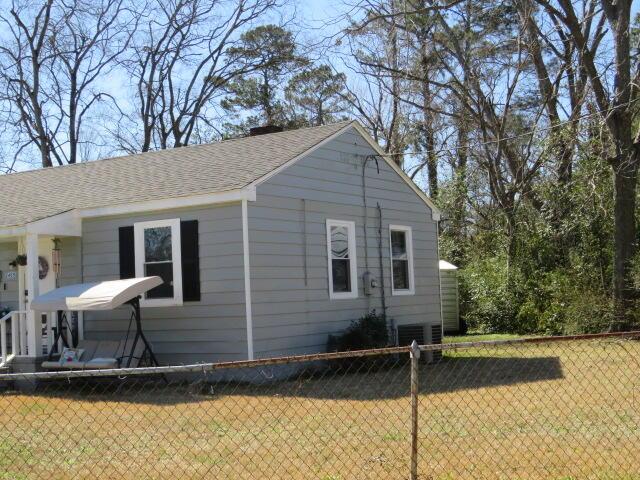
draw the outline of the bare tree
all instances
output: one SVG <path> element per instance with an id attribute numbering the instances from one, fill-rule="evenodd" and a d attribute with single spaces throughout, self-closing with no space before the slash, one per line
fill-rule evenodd
<path id="1" fill-rule="evenodd" d="M 640 165 L 640 129 L 637 124 L 638 87 L 640 80 L 640 71 L 632 59 L 630 42 L 631 0 L 586 0 L 581 11 L 576 10 L 581 5 L 567 0 L 536 0 L 555 24 L 563 28 L 567 43 L 577 52 L 579 67 L 586 73 L 598 111 L 610 139 L 610 147 L 605 160 L 612 166 L 614 181 L 614 245 L 613 294 L 618 325 L 611 328 L 626 328 L 629 324 L 629 310 L 635 295 L 631 275 L 631 262 L 637 250 L 636 211 L 636 195 L 638 172 Z M 591 35 L 592 25 L 599 25 L 606 22 L 609 32 L 609 38 L 613 53 L 608 63 L 596 53 L 603 34 Z"/>
<path id="2" fill-rule="evenodd" d="M 149 9 L 149 21 L 133 43 L 133 53 L 124 64 L 136 89 L 135 100 L 136 112 L 129 115 L 129 120 L 135 131 L 134 138 L 120 133 L 119 140 L 122 148 L 129 151 L 145 151 L 155 148 L 179 147 L 189 144 L 199 129 L 217 129 L 211 119 L 215 118 L 213 101 L 225 93 L 231 81 L 257 68 L 256 62 L 239 57 L 232 50 L 243 30 L 281 3 L 277 0 L 171 0 L 155 2 Z"/>
<path id="3" fill-rule="evenodd" d="M 52 12 L 53 0 L 46 0 L 39 8 L 35 9 L 12 2 L 9 12 L 0 13 L 0 23 L 8 33 L 7 43 L 0 45 L 0 79 L 2 79 L 4 112 L 8 120 L 27 140 L 17 147 L 16 157 L 31 144 L 35 145 L 39 152 L 42 167 L 48 167 L 53 165 L 52 157 L 56 157 L 54 138 L 60 126 L 60 119 L 51 119 L 47 112 L 48 95 L 43 84 L 43 77 L 46 64 L 52 61 L 52 55 L 48 48 L 47 41 L 52 22 Z"/>
<path id="4" fill-rule="evenodd" d="M 586 71 L 577 64 L 575 45 L 569 41 L 564 30 L 557 27 L 557 20 L 553 19 L 549 33 L 543 30 L 544 23 L 537 13 L 537 6 L 533 0 L 517 0 L 515 3 L 525 35 L 525 44 L 535 71 L 540 99 L 544 106 L 549 127 L 550 149 L 556 161 L 556 170 L 558 179 L 561 184 L 567 184 L 571 178 L 573 156 L 579 137 L 578 132 L 579 122 L 587 97 L 587 80 Z M 584 31 L 593 38 L 594 53 L 604 34 L 602 20 L 593 25 L 594 16 L 589 14 L 584 23 Z M 564 87 L 568 95 L 568 109 L 564 109 L 562 87 Z"/>
<path id="5" fill-rule="evenodd" d="M 132 11 L 124 0 L 107 0 L 100 2 L 89 0 L 73 0 L 68 3 L 55 31 L 51 32 L 50 41 L 52 54 L 56 62 L 49 65 L 52 90 L 50 94 L 52 101 L 63 115 L 67 130 L 65 138 L 68 148 L 57 148 L 65 157 L 66 163 L 76 163 L 79 159 L 78 149 L 80 144 L 94 142 L 93 136 L 82 137 L 83 120 L 102 102 L 108 99 L 115 103 L 113 94 L 95 85 L 116 68 L 118 59 L 125 51 L 136 30 L 139 17 Z"/>
<path id="6" fill-rule="evenodd" d="M 391 154 L 394 161 L 402 166 L 404 158 L 403 153 L 406 149 L 409 141 L 405 115 L 402 108 L 401 93 L 403 88 L 399 54 L 400 54 L 399 33 L 397 26 L 397 12 L 395 8 L 395 0 L 390 0 L 390 4 L 383 5 L 393 13 L 387 16 L 381 13 L 382 9 L 380 5 L 367 2 L 365 17 L 360 20 L 352 20 L 348 30 L 349 50 L 349 68 L 357 75 L 359 85 L 347 87 L 348 91 L 347 100 L 377 141 L 383 144 L 386 152 Z"/>
<path id="7" fill-rule="evenodd" d="M 15 154 L 19 155 L 34 144 L 40 153 L 40 162 L 43 167 L 79 162 L 79 146 L 84 142 L 95 142 L 96 133 L 83 137 L 83 120 L 98 108 L 102 101 L 110 95 L 99 85 L 101 77 L 115 67 L 117 58 L 126 47 L 135 26 L 135 15 L 130 14 L 123 0 L 75 0 L 59 4 L 48 0 L 35 9 L 28 3 L 20 4 L 14 1 L 8 15 L 0 15 L 0 22 L 9 33 L 8 42 L 0 47 L 0 77 L 3 87 L 5 111 L 8 120 L 24 138 Z"/>

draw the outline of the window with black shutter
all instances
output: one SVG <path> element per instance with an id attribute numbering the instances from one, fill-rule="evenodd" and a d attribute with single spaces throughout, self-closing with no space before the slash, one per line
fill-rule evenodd
<path id="1" fill-rule="evenodd" d="M 165 282 L 146 293 L 141 301 L 141 306 L 159 306 L 180 305 L 185 301 L 200 301 L 198 224 L 196 220 L 180 222 L 179 218 L 146 222 L 139 222 L 131 226 L 121 227 L 119 231 L 120 257 L 120 278 L 152 276 L 160 276 Z"/>

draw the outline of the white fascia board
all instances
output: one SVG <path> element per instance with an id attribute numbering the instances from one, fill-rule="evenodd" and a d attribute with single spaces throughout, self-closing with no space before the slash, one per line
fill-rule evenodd
<path id="1" fill-rule="evenodd" d="M 84 209 L 80 210 L 79 213 L 81 218 L 88 218 L 139 213 L 162 210 L 167 210 L 208 205 L 222 203 L 236 202 L 245 200 L 250 201 L 256 201 L 256 192 L 254 187 L 249 186 L 244 188 L 230 191 L 209 194 L 180 197 L 116 205 Z"/>
<path id="2" fill-rule="evenodd" d="M 7 237 L 21 237 L 28 234 L 62 236 L 81 236 L 81 221 L 76 210 L 71 210 L 62 213 L 31 222 L 25 225 L 0 228 L 0 238 Z"/>
<path id="3" fill-rule="evenodd" d="M 359 122 L 355 121 L 351 124 L 369 144 L 374 149 L 378 155 L 384 159 L 388 166 L 392 168 L 412 189 L 423 201 L 428 206 L 432 212 L 432 219 L 437 222 L 441 217 L 439 210 L 433 202 L 415 183 L 384 151 L 378 144 L 361 125 Z"/>
<path id="4" fill-rule="evenodd" d="M 9 227 L 4 227 L 0 228 L 0 239 L 6 239 L 9 241 L 13 241 L 17 237 L 23 237 L 26 233 L 26 226 L 11 226 Z"/>
<path id="5" fill-rule="evenodd" d="M 25 233 L 29 234 L 46 235 L 71 236 L 80 237 L 82 232 L 81 221 L 78 212 L 73 210 L 56 215 L 48 217 L 29 223 L 25 227 Z"/>
<path id="6" fill-rule="evenodd" d="M 23 236 L 29 233 L 41 235 L 74 236 L 82 236 L 81 220 L 87 218 L 148 212 L 225 203 L 256 200 L 256 191 L 254 187 L 248 185 L 246 188 L 217 193 L 173 198 L 84 209 L 71 210 L 23 225 L 0 228 L 0 239 Z"/>

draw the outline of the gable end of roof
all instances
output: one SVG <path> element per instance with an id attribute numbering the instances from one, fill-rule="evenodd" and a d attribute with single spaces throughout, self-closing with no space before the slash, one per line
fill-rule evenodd
<path id="1" fill-rule="evenodd" d="M 308 156 L 316 150 L 353 128 L 387 164 L 413 191 L 428 207 L 432 213 L 432 219 L 436 221 L 440 220 L 441 215 L 439 209 L 434 203 L 413 181 L 382 149 L 356 119 L 348 122 L 345 126 L 331 135 L 325 138 L 307 150 L 265 175 L 251 183 L 251 187 L 257 187 L 284 170 L 295 164 L 302 159 Z"/>

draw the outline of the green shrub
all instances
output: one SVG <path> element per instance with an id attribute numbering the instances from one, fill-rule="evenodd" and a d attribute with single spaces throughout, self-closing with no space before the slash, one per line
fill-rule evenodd
<path id="1" fill-rule="evenodd" d="M 569 273 L 564 269 L 541 273 L 527 282 L 527 294 L 518 311 L 517 318 L 521 330 L 552 335 L 558 335 L 602 332 L 608 329 L 612 319 L 612 309 L 611 302 L 604 294 L 577 281 L 576 276 Z"/>
<path id="2" fill-rule="evenodd" d="M 518 286 L 518 279 L 513 276 L 509 278 L 506 259 L 499 256 L 470 262 L 460 273 L 461 313 L 470 331 L 476 331 L 484 333 L 498 333 L 521 332 L 517 321 L 517 314 L 519 309 Z"/>
<path id="3" fill-rule="evenodd" d="M 328 352 L 359 350 L 375 348 L 382 348 L 389 345 L 389 332 L 385 315 L 378 314 L 373 310 L 351 324 L 341 335 L 330 335 L 328 342 Z"/>
<path id="4" fill-rule="evenodd" d="M 530 270 L 525 277 L 515 266 L 508 272 L 506 259 L 500 255 L 473 261 L 460 271 L 460 286 L 461 312 L 471 331 L 482 333 L 503 333 L 559 335 L 602 332 L 608 330 L 613 318 L 611 299 L 602 289 L 597 287 L 589 276 L 579 274 L 578 270 L 562 267 L 546 270 Z"/>

